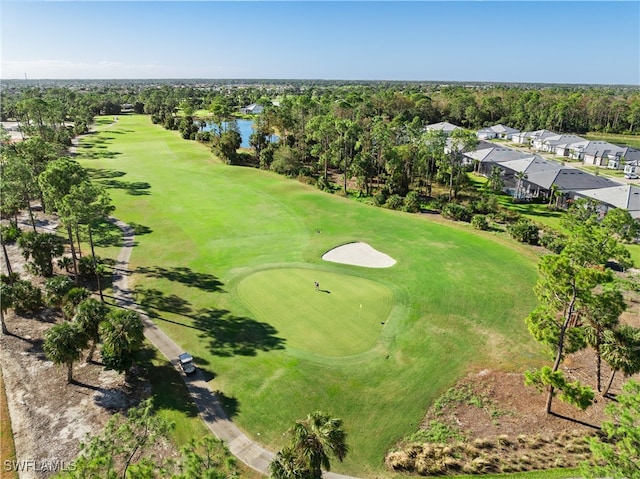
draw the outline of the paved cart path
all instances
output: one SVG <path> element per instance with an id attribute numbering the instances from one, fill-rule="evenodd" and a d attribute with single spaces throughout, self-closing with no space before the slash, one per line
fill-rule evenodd
<path id="1" fill-rule="evenodd" d="M 247 437 L 231 420 L 225 412 L 218 398 L 199 372 L 190 376 L 181 375 L 199 411 L 201 418 L 216 437 L 225 442 L 232 454 L 245 464 L 263 474 L 268 475 L 268 466 L 274 457 L 274 453 L 265 449 Z M 123 222 L 112 218 L 112 222 L 120 228 L 123 234 L 123 245 L 114 268 L 113 283 L 114 296 L 118 305 L 134 310 L 141 314 L 145 327 L 145 336 L 173 365 L 179 371 L 177 356 L 184 352 L 169 336 L 162 331 L 134 301 L 132 293 L 128 287 L 129 262 L 134 244 L 134 229 Z M 350 476 L 327 472 L 323 476 L 328 479 L 358 479 Z"/>

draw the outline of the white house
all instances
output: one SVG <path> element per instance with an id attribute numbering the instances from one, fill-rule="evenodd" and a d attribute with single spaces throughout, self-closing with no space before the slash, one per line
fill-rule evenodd
<path id="1" fill-rule="evenodd" d="M 503 139 L 511 140 L 514 134 L 519 133 L 519 130 L 499 124 L 492 126 L 483 128 L 478 130 L 477 134 L 478 138 L 482 140 L 498 138 Z"/>
<path id="2" fill-rule="evenodd" d="M 438 122 L 440 123 L 431 124 L 426 126 L 424 130 L 431 131 L 443 131 L 446 135 L 450 135 L 454 130 L 462 128 L 458 126 L 447 122 Z"/>
<path id="3" fill-rule="evenodd" d="M 624 165 L 624 173 L 628 175 L 635 174 L 640 174 L 640 160 L 634 160 L 636 161 L 629 162 Z"/>
<path id="4" fill-rule="evenodd" d="M 568 145 L 585 141 L 584 138 L 574 135 L 551 135 L 539 140 L 534 141 L 534 147 L 539 150 L 555 154 L 559 156 L 565 156 L 565 150 L 568 156 L 569 149 Z M 558 151 L 555 151 L 557 147 Z"/>
<path id="5" fill-rule="evenodd" d="M 263 112 L 264 108 L 263 106 L 255 103 L 251 104 L 241 108 L 239 110 L 241 114 L 253 114 L 255 115 L 260 114 Z"/>

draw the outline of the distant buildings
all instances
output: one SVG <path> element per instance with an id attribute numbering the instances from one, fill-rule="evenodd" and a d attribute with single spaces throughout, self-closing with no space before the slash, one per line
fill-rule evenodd
<path id="1" fill-rule="evenodd" d="M 566 165 L 563 161 L 550 160 L 534 153 L 524 152 L 494 143 L 489 147 L 483 145 L 475 150 L 464 154 L 468 162 L 473 162 L 477 172 L 485 176 L 490 176 L 494 167 L 500 168 L 505 190 L 515 196 L 522 198 L 549 198 L 555 194 L 560 194 L 565 200 L 578 197 L 589 198 L 598 201 L 604 211 L 610 208 L 625 208 L 635 219 L 640 219 L 640 185 L 625 184 Z M 565 135 L 546 130 L 523 132 L 501 125 L 479 129 L 477 135 L 480 140 L 503 138 L 538 151 L 596 166 L 622 170 L 628 175 L 640 173 L 640 150 L 615 145 L 605 141 L 591 141 L 575 135 Z M 452 131 L 456 126 L 445 122 L 435 125 L 446 125 L 447 131 Z"/>

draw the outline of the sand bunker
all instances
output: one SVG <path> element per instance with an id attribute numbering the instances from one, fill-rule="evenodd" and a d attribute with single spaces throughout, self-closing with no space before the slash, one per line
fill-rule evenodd
<path id="1" fill-rule="evenodd" d="M 393 266 L 396 262 L 393 258 L 376 250 L 366 243 L 358 242 L 353 242 L 337 247 L 329 251 L 322 256 L 323 260 L 331 262 L 359 266 L 373 268 L 387 268 Z"/>

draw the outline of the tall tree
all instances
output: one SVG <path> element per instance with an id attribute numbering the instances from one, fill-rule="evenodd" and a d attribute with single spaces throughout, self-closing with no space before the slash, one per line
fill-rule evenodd
<path id="1" fill-rule="evenodd" d="M 581 324 L 588 311 L 595 313 L 604 304 L 611 306 L 610 299 L 599 287 L 612 281 L 612 272 L 604 267 L 605 263 L 612 259 L 625 263 L 629 261 L 629 253 L 617 240 L 625 235 L 629 218 L 615 215 L 611 219 L 599 221 L 595 210 L 589 202 L 577 201 L 565 217 L 564 225 L 568 232 L 566 247 L 558 254 L 544 256 L 539 263 L 540 278 L 534 290 L 541 303 L 526 319 L 531 334 L 539 341 L 549 346 L 555 357 L 550 375 L 543 376 L 537 373 L 531 373 L 528 377 L 528 382 L 549 387 L 545 411 L 550 412 L 556 386 L 551 382 L 544 383 L 545 378 L 555 380 L 560 373 L 559 368 L 566 354 L 584 347 L 584 329 Z"/>
<path id="2" fill-rule="evenodd" d="M 73 187 L 79 185 L 88 180 L 88 174 L 76 161 L 66 158 L 62 158 L 48 163 L 46 168 L 40 175 L 38 180 L 43 192 L 45 203 L 50 209 L 58 212 L 63 223 L 66 227 L 73 261 L 75 282 L 78 282 L 78 271 L 77 260 L 73 230 L 78 221 L 76 211 L 73 207 L 73 202 L 69 202 L 67 198 Z"/>
<path id="3" fill-rule="evenodd" d="M 619 317 L 626 310 L 626 305 L 622 293 L 617 290 L 611 290 L 594 295 L 591 302 L 587 304 L 584 313 L 582 323 L 585 339 L 588 345 L 592 347 L 596 355 L 596 385 L 598 393 L 602 391 L 601 380 L 602 346 L 604 343 L 607 332 L 611 331 L 617 327 L 619 323 Z"/>
<path id="4" fill-rule="evenodd" d="M 464 153 L 474 150 L 478 143 L 478 139 L 474 132 L 462 129 L 456 129 L 451 134 L 448 144 L 449 153 L 448 154 L 449 159 L 448 163 L 449 185 L 449 198 L 450 200 L 456 197 L 459 190 L 466 180 L 462 162 Z"/>

